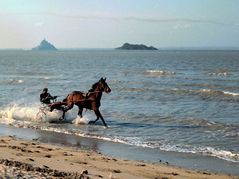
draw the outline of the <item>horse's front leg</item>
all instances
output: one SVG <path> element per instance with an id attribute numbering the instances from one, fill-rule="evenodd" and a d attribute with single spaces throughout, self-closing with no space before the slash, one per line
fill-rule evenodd
<path id="1" fill-rule="evenodd" d="M 89 121 L 89 124 L 95 124 L 95 122 L 99 120 L 99 116 L 95 115 L 97 116 L 96 120 L 92 121 Z"/>
<path id="2" fill-rule="evenodd" d="M 78 107 L 79 111 L 78 109 L 78 116 L 80 116 L 82 118 L 83 117 L 82 112 L 83 112 L 83 108 L 79 106 Z"/>
<path id="3" fill-rule="evenodd" d="M 100 109 L 95 109 L 94 111 L 97 117 L 97 119 L 92 123 L 94 123 L 100 118 L 102 121 L 105 127 L 108 127 L 104 119 L 99 110 Z"/>

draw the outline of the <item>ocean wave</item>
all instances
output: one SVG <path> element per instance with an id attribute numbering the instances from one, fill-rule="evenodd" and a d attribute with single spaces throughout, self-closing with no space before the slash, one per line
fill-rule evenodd
<path id="1" fill-rule="evenodd" d="M 136 88 L 130 87 L 132 88 L 127 87 L 129 88 L 122 88 L 121 87 L 120 92 L 140 92 L 145 91 L 148 89 L 142 88 Z"/>
<path id="2" fill-rule="evenodd" d="M 217 122 L 209 121 L 205 119 L 201 119 L 189 118 L 183 118 L 179 119 L 175 119 L 171 122 L 174 122 L 178 124 L 179 125 L 196 127 L 213 128 L 216 130 L 216 129 L 220 130 L 222 128 L 232 126 L 230 127 L 234 127 L 233 125 L 225 124 Z"/>
<path id="3" fill-rule="evenodd" d="M 239 93 L 232 92 L 226 91 L 220 91 L 208 89 L 201 89 L 203 90 L 198 90 L 195 92 L 204 93 L 216 95 L 220 95 L 233 96 L 239 96 Z"/>
<path id="4" fill-rule="evenodd" d="M 227 91 L 223 91 L 224 94 L 227 95 L 235 96 L 239 96 L 239 93 L 231 92 Z"/>
<path id="5" fill-rule="evenodd" d="M 176 152 L 185 153 L 200 154 L 202 155 L 216 157 L 227 161 L 234 162 L 239 162 L 239 153 L 220 149 L 218 149 L 211 147 L 207 147 L 193 146 L 182 144 L 167 144 L 167 142 L 163 141 L 145 141 L 138 137 L 119 137 L 119 138 L 112 140 L 108 138 L 106 139 L 114 142 L 116 142 L 134 146 L 147 148 L 158 149 L 165 151 Z M 104 138 L 100 138 L 98 139 L 103 139 L 104 141 Z"/>
<path id="6" fill-rule="evenodd" d="M 172 90 L 171 88 L 171 91 L 179 93 L 192 94 L 203 94 L 213 96 L 239 96 L 239 93 L 227 91 L 214 90 L 210 89 L 200 89 L 196 90 L 186 89 L 173 88 Z"/>
<path id="7" fill-rule="evenodd" d="M 232 162 L 239 162 L 239 153 L 234 152 L 225 150 L 217 149 L 216 149 L 212 147 L 208 147 L 192 146 L 194 147 L 188 146 L 179 145 L 165 144 L 167 145 L 162 145 L 160 148 L 161 150 L 170 151 L 186 153 L 201 154 L 207 156 L 217 157 L 218 158 Z"/>
<path id="8" fill-rule="evenodd" d="M 9 85 L 14 84 L 21 84 L 25 82 L 23 79 L 9 79 L 7 80 L 0 80 L 0 84 L 9 84 L 7 85 L 11 84 Z"/>
<path id="9" fill-rule="evenodd" d="M 210 72 L 208 72 L 208 75 L 213 76 L 224 76 L 225 77 L 231 75 L 231 73 L 229 69 L 217 69 L 215 70 L 214 70 Z"/>
<path id="10" fill-rule="evenodd" d="M 208 73 L 208 75 L 213 76 L 227 76 L 231 74 L 228 72 L 211 72 L 213 73 Z"/>
<path id="11" fill-rule="evenodd" d="M 111 136 L 113 137 L 107 136 L 101 136 L 96 134 L 88 133 L 90 132 L 79 131 L 75 131 L 70 129 L 66 129 L 54 127 L 48 126 L 40 126 L 42 127 L 37 128 L 41 130 L 53 132 L 66 134 L 80 136 L 80 137 L 84 137 L 88 138 L 101 140 L 108 141 L 112 142 L 126 144 L 130 144 L 127 141 L 115 136 L 116 137 Z M 84 121 L 88 119 L 82 119 Z M 74 121 L 73 123 L 75 123 Z M 104 126 L 103 128 L 105 128 Z"/>
<path id="12" fill-rule="evenodd" d="M 151 117 L 151 118 L 150 122 L 155 121 L 154 127 L 166 128 L 173 129 L 177 130 L 181 128 L 190 129 L 196 129 L 199 131 L 203 131 L 207 133 L 208 133 L 207 137 L 213 137 L 216 135 L 223 136 L 223 138 L 228 138 L 232 137 L 235 138 L 239 136 L 239 124 L 235 123 L 228 123 L 220 122 L 210 121 L 206 119 L 194 118 L 181 118 L 169 117 L 163 118 L 155 117 Z M 156 125 L 159 123 L 163 124 L 165 125 Z M 156 120 L 151 120 L 154 119 Z"/>
<path id="13" fill-rule="evenodd" d="M 143 140 L 139 137 L 124 137 L 120 136 L 109 137 L 80 133 L 76 134 L 83 137 L 93 138 L 96 139 L 109 141 L 111 142 L 120 143 L 128 145 L 146 148 L 159 149 L 165 151 L 170 151 L 184 153 L 202 154 L 202 155 L 215 157 L 232 162 L 239 162 L 239 153 L 224 150 L 216 149 L 212 147 L 196 147 L 198 146 L 190 147 L 186 147 L 182 145 L 176 145 L 164 144 L 163 142 L 155 141 L 147 141 Z"/>
<path id="14" fill-rule="evenodd" d="M 146 75 L 151 76 L 157 76 L 155 77 L 159 76 L 157 77 L 164 76 L 169 76 L 177 74 L 176 73 L 176 72 L 161 70 L 147 70 L 143 73 Z"/>

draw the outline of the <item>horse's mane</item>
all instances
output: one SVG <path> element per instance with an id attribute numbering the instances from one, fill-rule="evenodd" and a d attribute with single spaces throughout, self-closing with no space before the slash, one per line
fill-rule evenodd
<path id="1" fill-rule="evenodd" d="M 98 82 L 97 82 L 95 83 L 94 83 L 89 91 L 90 92 L 92 92 L 97 88 Z"/>

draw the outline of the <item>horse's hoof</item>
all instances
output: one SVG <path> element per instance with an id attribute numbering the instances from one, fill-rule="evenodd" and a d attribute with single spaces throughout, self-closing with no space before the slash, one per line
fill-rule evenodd
<path id="1" fill-rule="evenodd" d="M 92 124 L 96 123 L 93 121 L 89 121 L 88 124 L 92 125 Z"/>

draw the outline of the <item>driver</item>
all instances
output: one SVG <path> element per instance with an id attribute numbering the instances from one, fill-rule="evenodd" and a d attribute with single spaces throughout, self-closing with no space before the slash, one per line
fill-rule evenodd
<path id="1" fill-rule="evenodd" d="M 41 94 L 40 95 L 40 101 L 45 104 L 51 104 L 51 100 L 58 98 L 56 97 L 58 96 L 53 96 L 49 93 L 48 92 L 48 88 L 44 88 Z"/>

